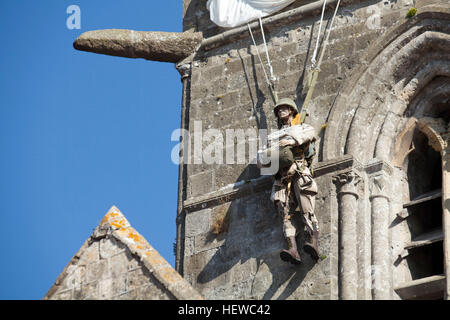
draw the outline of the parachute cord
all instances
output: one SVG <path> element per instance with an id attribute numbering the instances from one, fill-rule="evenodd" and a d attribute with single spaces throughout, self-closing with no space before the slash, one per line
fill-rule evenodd
<path id="1" fill-rule="evenodd" d="M 316 44 L 311 60 L 311 68 L 314 69 L 316 64 L 316 58 L 318 50 L 319 45 L 319 41 L 321 32 L 324 14 L 327 0 L 324 0 L 323 5 L 320 21 L 319 29 L 317 35 Z"/>
<path id="2" fill-rule="evenodd" d="M 256 49 L 257 55 L 261 64 L 265 77 L 266 81 L 269 87 L 271 84 L 269 80 L 268 76 L 263 63 L 255 40 L 249 23 L 247 23 L 250 34 L 254 45 Z"/>
<path id="3" fill-rule="evenodd" d="M 275 104 L 277 103 L 278 97 L 276 92 L 274 88 L 273 82 L 270 80 L 266 71 L 259 52 L 258 47 L 255 40 L 249 23 L 247 23 L 250 34 L 254 45 L 256 49 L 257 55 L 261 64 L 265 77 L 271 96 L 274 103 Z M 273 78 L 272 67 L 270 63 L 270 59 L 269 61 L 270 71 L 272 75 L 272 80 Z M 267 45 L 266 48 L 267 58 L 269 58 L 267 49 Z M 263 37 L 264 37 L 264 33 L 263 32 Z M 264 43 L 265 43 L 265 39 L 264 39 Z"/>
<path id="4" fill-rule="evenodd" d="M 300 119 L 300 123 L 304 123 L 305 119 L 308 114 L 307 110 L 314 91 L 316 82 L 320 68 L 321 63 L 328 43 L 328 41 L 333 25 L 341 0 L 338 0 L 333 16 L 331 20 L 323 46 L 321 50 L 319 60 L 317 66 L 312 67 L 308 77 L 308 84 L 309 88 L 304 102 L 302 108 Z"/>
<path id="5" fill-rule="evenodd" d="M 267 60 L 269 67 L 269 69 L 271 77 L 271 81 L 275 81 L 276 79 L 273 72 L 273 69 L 269 55 L 266 41 L 265 36 L 265 35 L 262 23 L 261 17 L 259 17 L 259 22 L 263 39 L 264 43 Z"/>

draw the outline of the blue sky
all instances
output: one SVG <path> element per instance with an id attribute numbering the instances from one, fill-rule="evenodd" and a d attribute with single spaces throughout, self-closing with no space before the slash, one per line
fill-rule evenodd
<path id="1" fill-rule="evenodd" d="M 107 56 L 77 51 L 71 45 L 82 32 L 98 29 L 117 28 L 156 31 L 182 31 L 182 1 L 120 0 L 109 1 L 91 0 L 76 1 L 52 0 L 1 0 L 0 5 L 0 38 L 2 42 L 0 53 L 0 174 L 1 252 L 0 299 L 41 299 L 73 256 L 92 232 L 112 205 L 116 205 L 131 223 L 168 262 L 174 265 L 173 245 L 176 235 L 175 221 L 177 198 L 178 167 L 171 160 L 171 150 L 177 143 L 170 140 L 172 131 L 180 126 L 181 90 L 180 77 L 173 64 Z M 67 7 L 74 4 L 81 8 L 81 29 L 70 30 L 66 27 Z"/>

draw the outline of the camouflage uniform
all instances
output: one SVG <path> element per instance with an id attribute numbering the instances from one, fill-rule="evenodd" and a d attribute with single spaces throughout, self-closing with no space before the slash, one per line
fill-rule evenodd
<path id="1" fill-rule="evenodd" d="M 296 173 L 290 179 L 286 177 L 287 169 L 282 170 L 276 175 L 276 179 L 272 188 L 271 200 L 275 203 L 283 219 L 283 230 L 285 237 L 297 236 L 299 232 L 294 220 L 294 216 L 298 205 L 298 207 L 302 215 L 306 230 L 310 232 L 315 231 L 319 232 L 319 227 L 317 219 L 314 213 L 315 205 L 315 197 L 318 191 L 316 182 L 314 180 L 305 160 L 302 148 L 315 138 L 314 128 L 306 124 L 299 126 L 296 134 L 291 135 L 301 147 L 294 147 L 294 155 L 296 166 Z"/>

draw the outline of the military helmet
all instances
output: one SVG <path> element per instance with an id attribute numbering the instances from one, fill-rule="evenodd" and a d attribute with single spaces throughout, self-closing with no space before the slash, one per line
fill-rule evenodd
<path id="1" fill-rule="evenodd" d="M 293 116 L 295 117 L 298 113 L 298 109 L 296 104 L 292 99 L 288 98 L 284 98 L 279 100 L 278 100 L 273 110 L 275 114 L 276 117 L 278 117 L 278 111 L 279 107 L 283 106 L 287 106 L 290 107 L 293 112 Z"/>

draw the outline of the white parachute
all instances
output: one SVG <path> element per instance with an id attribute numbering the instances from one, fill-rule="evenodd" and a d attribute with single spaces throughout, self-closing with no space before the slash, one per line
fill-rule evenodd
<path id="1" fill-rule="evenodd" d="M 210 19 L 216 24 L 222 27 L 235 27 L 249 22 L 259 18 L 267 16 L 284 8 L 294 2 L 296 0 L 208 0 L 207 7 L 210 12 Z"/>

